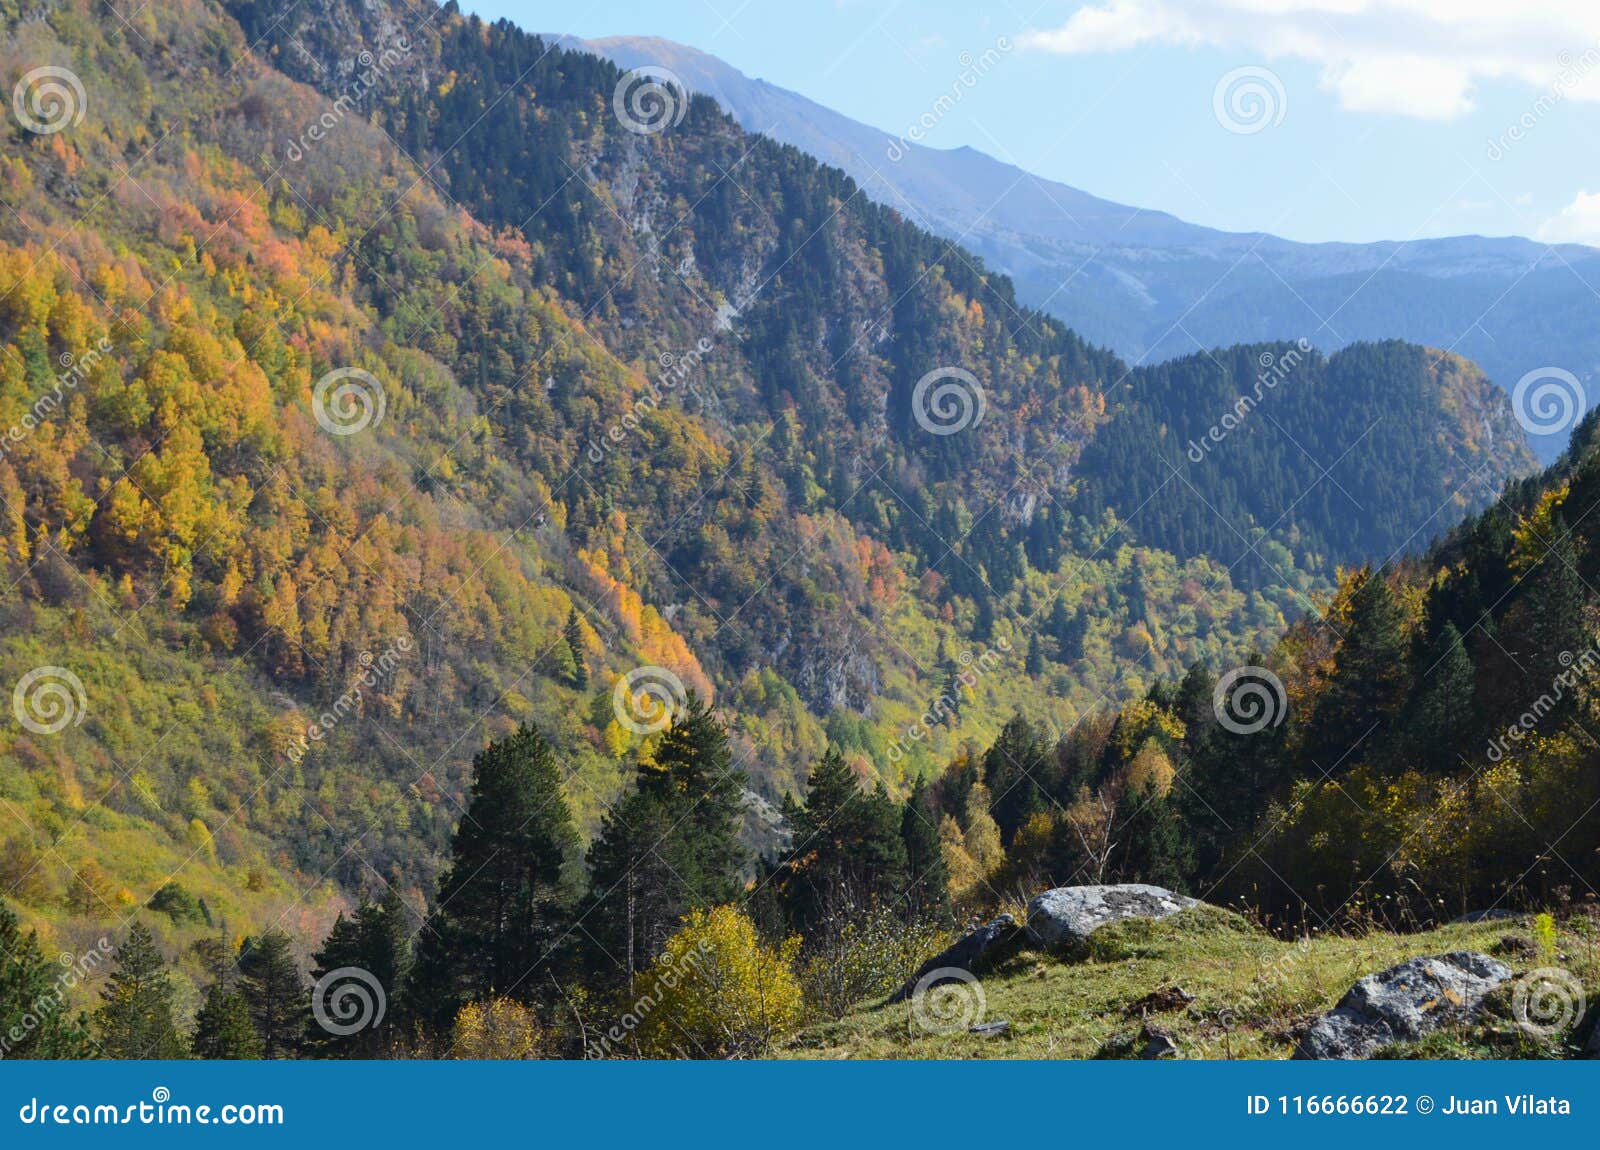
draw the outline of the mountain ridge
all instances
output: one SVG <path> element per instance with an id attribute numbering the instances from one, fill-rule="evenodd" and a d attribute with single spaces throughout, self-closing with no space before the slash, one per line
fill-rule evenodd
<path id="1" fill-rule="evenodd" d="M 1588 385 L 1600 374 L 1600 343 L 1583 319 L 1600 281 L 1600 250 L 1575 244 L 1548 245 L 1520 237 L 1457 236 L 1416 240 L 1297 242 L 1260 232 L 1230 232 L 1189 223 L 1167 213 L 1125 206 L 1029 172 L 972 148 L 939 149 L 905 142 L 767 81 L 759 80 L 698 49 L 653 37 L 619 36 L 590 40 L 558 35 L 554 40 L 610 57 L 623 67 L 663 66 L 724 105 L 748 130 L 771 134 L 849 172 L 868 193 L 944 236 L 957 238 L 1015 280 L 1020 299 L 1060 317 L 1088 338 L 1139 364 L 1242 342 L 1307 338 L 1327 350 L 1360 340 L 1395 338 L 1451 350 L 1477 362 L 1507 391 L 1526 373 L 1552 366 L 1571 371 Z M 1563 449 L 1569 426 L 1545 434 L 1530 420 L 1535 448 L 1547 462 Z M 1549 318 L 1552 296 L 1566 314 L 1554 331 Z M 896 163 L 885 154 L 888 144 L 903 153 Z"/>

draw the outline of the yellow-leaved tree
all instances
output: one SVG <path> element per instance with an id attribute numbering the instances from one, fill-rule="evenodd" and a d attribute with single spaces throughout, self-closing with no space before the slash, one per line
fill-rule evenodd
<path id="1" fill-rule="evenodd" d="M 483 1001 L 468 1003 L 461 1008 L 456 1017 L 453 1057 L 466 1060 L 528 1060 L 542 1058 L 543 1032 L 533 1011 L 512 999 L 496 997 Z"/>
<path id="2" fill-rule="evenodd" d="M 774 948 L 763 944 L 751 919 L 730 905 L 692 912 L 667 944 L 664 954 L 643 978 L 633 1014 L 640 1019 L 636 1034 L 641 1052 L 650 1057 L 729 1058 L 758 1057 L 768 1052 L 774 1039 L 799 1023 L 803 1011 L 802 991 L 793 969 L 801 941 L 795 937 Z"/>

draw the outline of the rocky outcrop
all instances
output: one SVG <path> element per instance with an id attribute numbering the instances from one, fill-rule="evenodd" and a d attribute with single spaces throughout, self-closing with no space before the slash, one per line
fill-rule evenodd
<path id="1" fill-rule="evenodd" d="M 975 929 L 944 951 L 926 961 L 890 999 L 891 1003 L 906 1000 L 924 977 L 944 968 L 977 973 L 1015 952 L 1020 944 L 1022 933 L 1013 916 L 1004 914 Z"/>
<path id="2" fill-rule="evenodd" d="M 1297 1059 L 1365 1059 L 1384 1046 L 1399 1041 L 1417 1039 L 1447 1023 L 1463 1020 L 1477 1013 L 1486 994 L 1512 977 L 1512 970 L 1503 963 L 1478 952 L 1455 952 L 1443 955 L 1420 957 L 1358 980 L 1334 1008 L 1311 1026 L 1293 1057 Z"/>
<path id="3" fill-rule="evenodd" d="M 1164 918 L 1200 904 L 1197 900 L 1176 894 L 1163 888 L 1144 884 L 1060 887 L 1047 891 L 1031 900 L 1028 910 L 1028 933 L 1033 942 L 1047 949 L 1071 951 L 1081 949 L 1095 930 L 1109 923 L 1131 918 Z"/>

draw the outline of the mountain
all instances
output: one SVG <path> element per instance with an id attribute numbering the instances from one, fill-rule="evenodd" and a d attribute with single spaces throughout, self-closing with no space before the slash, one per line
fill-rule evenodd
<path id="1" fill-rule="evenodd" d="M 769 851 L 784 838 L 779 813 L 829 747 L 894 797 L 993 740 L 1018 710 L 1063 731 L 1203 659 L 1227 664 L 1268 646 L 1365 551 L 1418 548 L 1530 466 L 1507 402 L 1466 362 L 1410 345 L 1358 345 L 1332 355 L 1277 342 L 1138 371 L 1017 298 L 1007 278 L 862 195 L 848 174 L 741 128 L 704 97 L 642 131 L 616 112 L 621 73 L 611 62 L 424 4 L 179 0 L 129 13 L 75 0 L 40 18 L 5 17 L 6 80 L 56 80 L 55 121 L 8 119 L 0 144 L 0 547 L 0 680 L 16 693 L 0 742 L 0 884 L 63 943 L 99 937 L 106 919 L 167 906 L 171 940 L 280 923 L 309 940 L 359 897 L 398 892 L 415 910 L 434 898 L 468 799 L 474 755 L 531 725 L 551 746 L 578 836 L 593 837 L 661 740 L 635 689 L 682 708 L 693 691 L 723 715 L 746 787 L 747 841 Z"/>
<path id="2" fill-rule="evenodd" d="M 606 55 L 624 68 L 666 67 L 692 90 L 713 97 L 749 131 L 766 133 L 847 171 L 869 196 L 970 250 L 1014 280 L 1021 301 L 1060 317 L 1083 336 L 1141 364 L 1234 344 L 1305 338 L 1324 349 L 1391 337 L 1446 349 L 1472 360 L 1508 392 L 1528 372 L 1559 367 L 1591 386 L 1600 375 L 1600 327 L 1595 321 L 1600 252 L 1580 245 L 1547 245 L 1520 238 L 1457 237 L 1374 243 L 1299 243 L 1262 233 L 1230 233 L 1193 225 L 1162 212 L 1120 205 L 1024 171 L 967 147 L 941 150 L 902 140 L 764 81 L 752 79 L 715 57 L 683 45 L 648 37 L 623 36 L 592 40 L 558 36 L 558 42 Z M 1561 451 L 1575 421 L 1529 411 L 1527 421 L 1536 451 L 1548 461 Z"/>

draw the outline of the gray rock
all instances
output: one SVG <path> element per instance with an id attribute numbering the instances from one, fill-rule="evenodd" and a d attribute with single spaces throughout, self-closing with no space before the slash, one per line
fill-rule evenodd
<path id="1" fill-rule="evenodd" d="M 1109 923 L 1135 917 L 1164 918 L 1200 904 L 1197 900 L 1146 884 L 1061 887 L 1047 891 L 1031 900 L 1028 910 L 1028 931 L 1034 942 L 1045 948 L 1070 950 L 1082 947 L 1094 930 Z"/>
<path id="2" fill-rule="evenodd" d="M 1473 1016 L 1489 992 L 1512 977 L 1513 971 L 1501 962 L 1477 952 L 1455 952 L 1445 955 L 1420 957 L 1360 979 L 1332 1010 L 1312 1025 L 1293 1056 L 1297 1059 L 1365 1059 L 1383 1046 L 1399 1041 L 1417 1039 L 1444 1024 Z"/>
<path id="3" fill-rule="evenodd" d="M 1021 931 L 1012 915 L 1005 914 L 975 929 L 944 951 L 925 962 L 890 999 L 891 1004 L 907 999 L 923 977 L 941 969 L 953 969 L 975 973 L 1013 953 L 1021 942 Z"/>
<path id="4" fill-rule="evenodd" d="M 1010 1031 L 1010 1023 L 1006 1020 L 995 1020 L 995 1021 L 979 1023 L 970 1027 L 968 1032 L 985 1038 L 995 1038 L 1004 1036 Z"/>
<path id="5" fill-rule="evenodd" d="M 1172 1059 L 1180 1057 L 1180 1050 L 1171 1036 L 1161 1031 L 1147 1030 L 1148 1039 L 1140 1054 L 1140 1058 L 1146 1060 Z"/>

